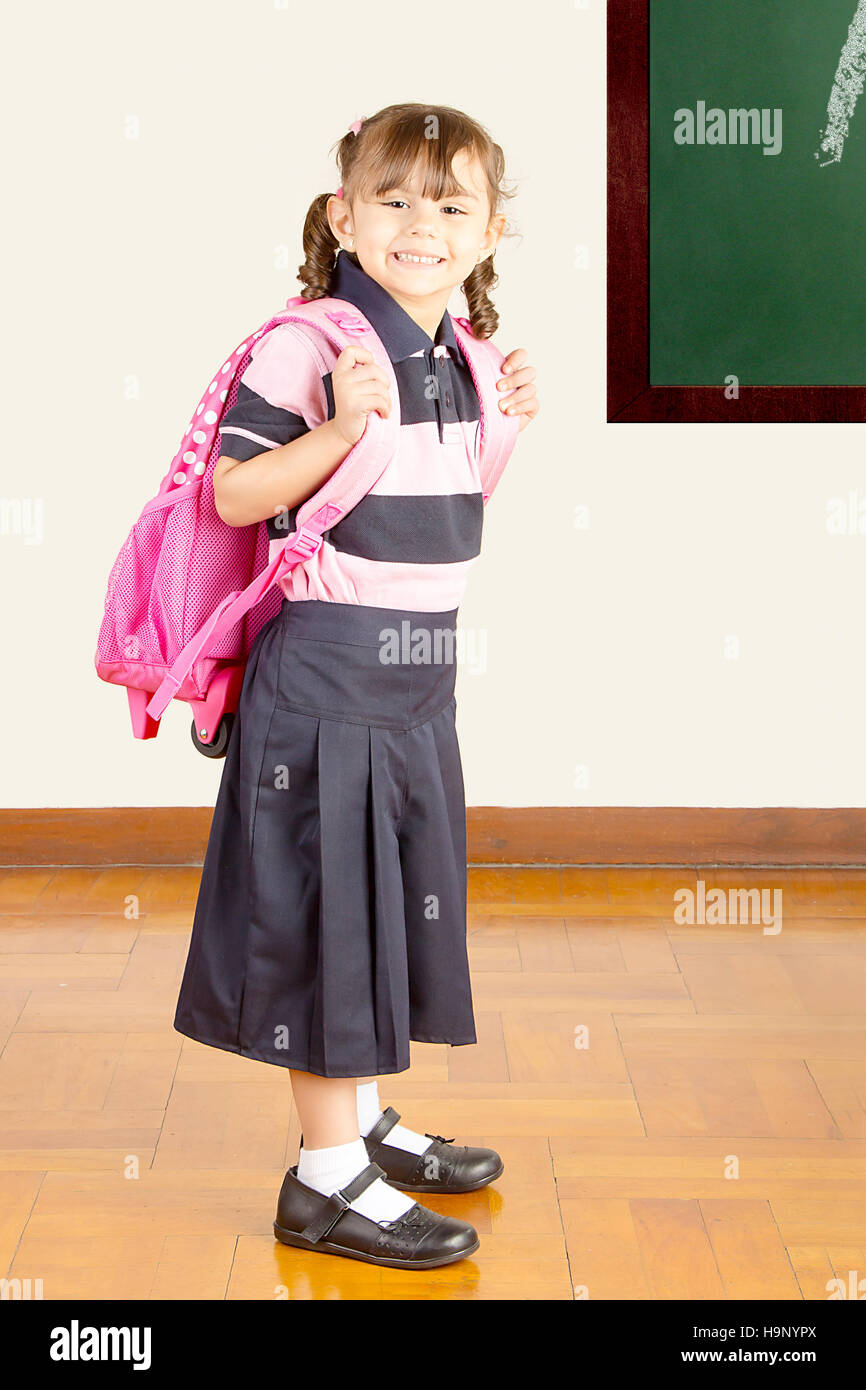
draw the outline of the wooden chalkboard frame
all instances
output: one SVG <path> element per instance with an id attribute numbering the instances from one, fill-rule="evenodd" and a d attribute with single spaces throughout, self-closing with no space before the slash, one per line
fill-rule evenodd
<path id="1" fill-rule="evenodd" d="M 726 399 L 724 386 L 651 386 L 649 379 L 649 5 L 652 0 L 608 0 L 608 283 L 607 304 L 608 422 L 858 422 L 866 419 L 866 386 L 805 386 L 739 387 L 739 399 Z"/>

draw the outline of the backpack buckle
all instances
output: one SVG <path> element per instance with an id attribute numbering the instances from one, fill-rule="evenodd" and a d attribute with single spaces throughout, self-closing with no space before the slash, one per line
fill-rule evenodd
<path id="1" fill-rule="evenodd" d="M 287 539 L 284 549 L 285 558 L 296 555 L 304 562 L 313 557 L 322 545 L 322 536 L 311 531 L 305 527 L 301 527 L 291 536 Z"/>
<path id="2" fill-rule="evenodd" d="M 337 325 L 342 331 L 351 336 L 365 336 L 369 331 L 369 326 L 364 318 L 349 311 L 341 310 L 336 312 L 326 312 L 325 316 Z"/>

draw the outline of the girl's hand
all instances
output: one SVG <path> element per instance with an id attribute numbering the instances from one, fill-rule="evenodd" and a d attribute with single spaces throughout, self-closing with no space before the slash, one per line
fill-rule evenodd
<path id="1" fill-rule="evenodd" d="M 368 413 L 376 409 L 384 418 L 391 414 L 389 383 L 384 369 L 379 366 L 370 350 L 354 344 L 347 347 L 340 353 L 332 372 L 332 386 L 335 412 L 333 422 L 338 432 L 348 445 L 355 446 L 365 430 Z"/>
<path id="2" fill-rule="evenodd" d="M 500 408 L 504 413 L 521 415 L 518 433 L 536 416 L 540 408 L 534 383 L 536 376 L 535 369 L 525 364 L 528 354 L 525 349 L 517 348 L 505 357 L 502 369 L 504 374 L 498 381 L 498 390 L 509 393 L 500 402 Z"/>

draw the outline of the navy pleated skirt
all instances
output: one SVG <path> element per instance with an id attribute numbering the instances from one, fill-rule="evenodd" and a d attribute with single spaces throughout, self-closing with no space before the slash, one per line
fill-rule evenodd
<path id="1" fill-rule="evenodd" d="M 374 1076 L 408 1069 L 410 1040 L 461 1045 L 476 1042 L 466 944 L 466 828 L 463 776 L 455 727 L 456 611 L 430 613 L 310 600 L 285 602 L 262 628 L 251 649 L 214 812 L 174 1027 L 189 1038 L 262 1061 L 326 1076 Z"/>

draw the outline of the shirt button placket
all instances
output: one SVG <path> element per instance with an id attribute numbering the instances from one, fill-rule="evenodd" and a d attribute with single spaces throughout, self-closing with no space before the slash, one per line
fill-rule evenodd
<path id="1" fill-rule="evenodd" d="M 441 402 L 442 381 L 440 367 L 440 358 L 436 355 L 434 350 L 430 348 L 429 352 L 431 371 L 435 384 L 434 396 L 439 440 L 441 445 L 444 441 L 443 416 Z"/>

